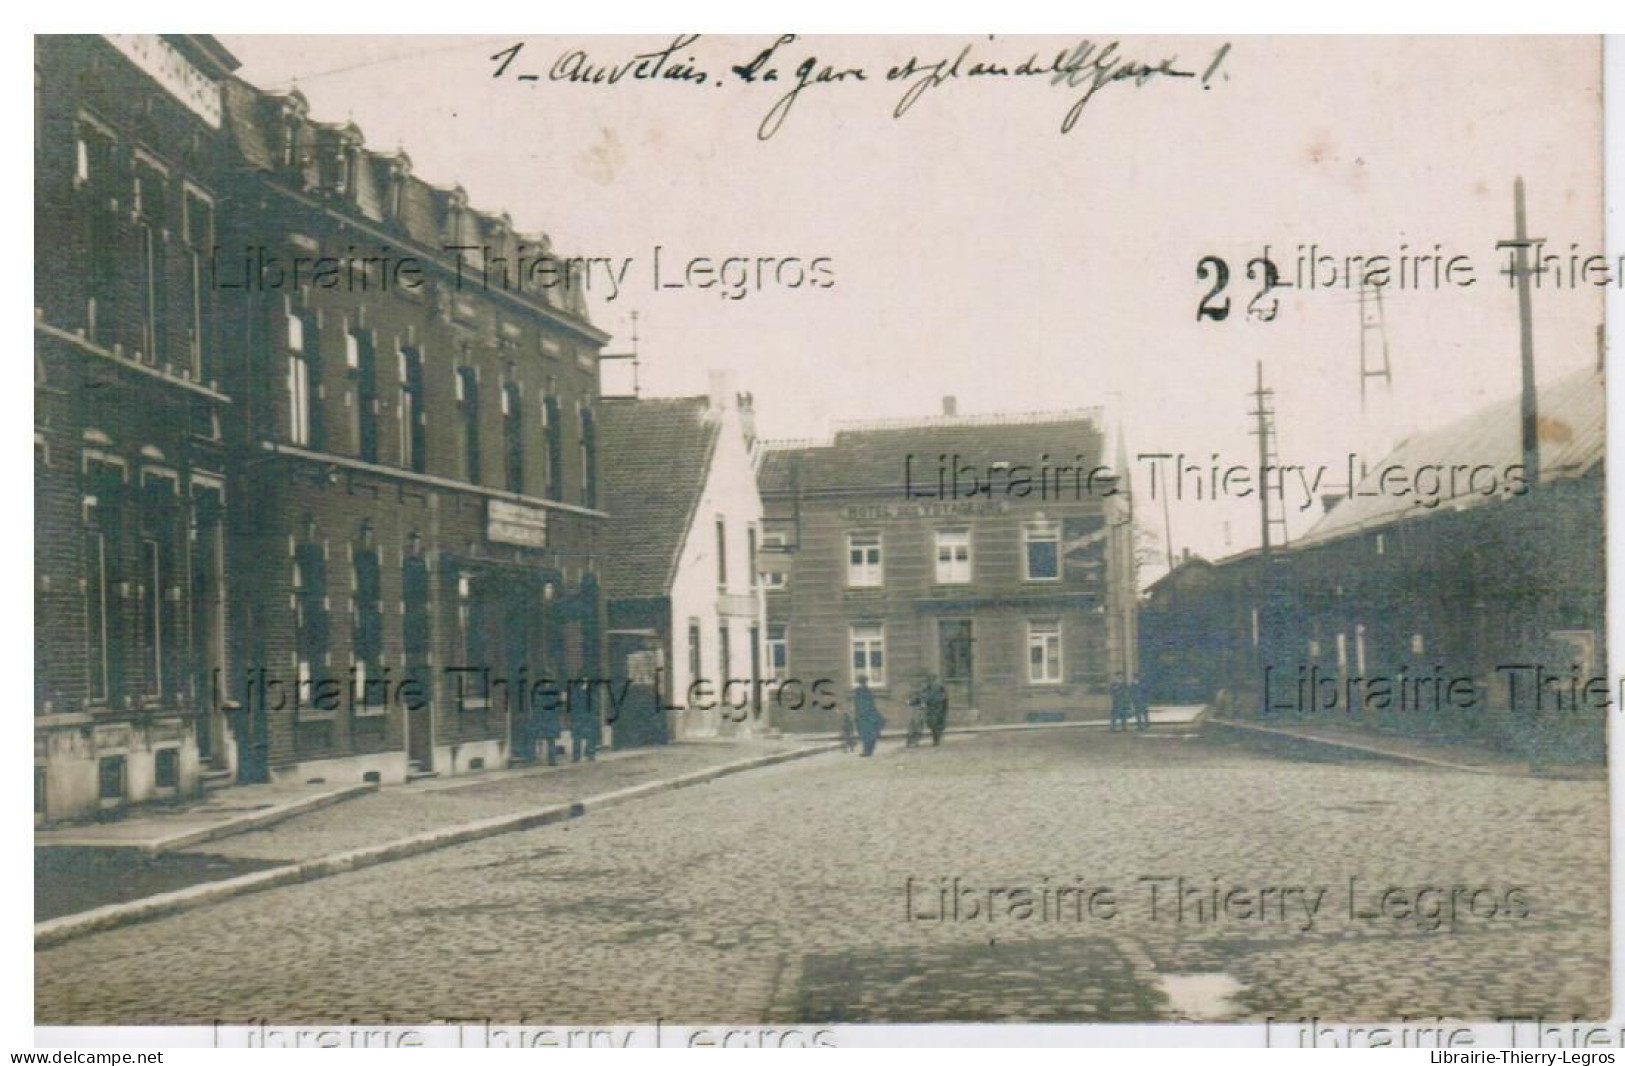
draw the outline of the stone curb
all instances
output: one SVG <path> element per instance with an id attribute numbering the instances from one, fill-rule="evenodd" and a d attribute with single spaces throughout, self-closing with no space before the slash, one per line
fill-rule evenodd
<path id="1" fill-rule="evenodd" d="M 252 873 L 35 923 L 34 931 L 35 948 L 49 947 L 83 936 L 189 910 L 244 894 L 287 885 L 308 882 L 506 833 L 531 829 L 579 817 L 591 810 L 598 810 L 751 770 L 838 750 L 840 744 L 827 744 L 757 756 L 580 799 L 448 827 L 434 829 L 381 844 L 319 857 Z"/>
<path id="2" fill-rule="evenodd" d="M 974 726 L 951 727 L 944 731 L 945 736 L 991 733 L 1083 728 L 1107 728 L 1110 724 L 1109 719 L 1088 719 L 1056 722 L 1020 723 L 1008 723 Z M 1195 727 L 1208 719 L 1208 711 L 1205 709 L 1188 720 L 1176 722 L 1151 722 L 1150 728 Z M 810 733 L 806 734 L 785 734 L 782 739 L 820 743 L 841 738 L 838 733 Z M 881 738 L 906 738 L 907 729 L 887 729 L 880 734 Z"/>
<path id="3" fill-rule="evenodd" d="M 1424 755 L 1400 752 L 1354 741 L 1301 734 L 1294 731 L 1210 717 L 1208 721 L 1231 728 L 1286 738 L 1300 742 L 1356 751 L 1373 756 L 1475 774 L 1505 774 L 1528 776 L 1528 768 L 1483 766 L 1459 763 Z"/>

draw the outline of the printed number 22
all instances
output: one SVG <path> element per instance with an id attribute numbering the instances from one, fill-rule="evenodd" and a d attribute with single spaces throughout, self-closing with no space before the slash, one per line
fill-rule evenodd
<path id="1" fill-rule="evenodd" d="M 1196 320 L 1209 319 L 1216 321 L 1224 321 L 1229 315 L 1231 302 L 1229 297 L 1217 299 L 1229 282 L 1229 268 L 1224 259 L 1212 255 L 1202 258 L 1198 263 L 1196 272 L 1198 280 L 1206 281 L 1210 276 L 1214 279 L 1212 287 L 1199 303 Z"/>

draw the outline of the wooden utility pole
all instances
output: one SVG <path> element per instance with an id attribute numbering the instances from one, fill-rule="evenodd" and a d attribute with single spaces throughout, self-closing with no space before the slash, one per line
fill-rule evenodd
<path id="1" fill-rule="evenodd" d="M 1540 461 L 1538 431 L 1538 408 L 1534 366 L 1531 277 L 1541 269 L 1538 264 L 1531 270 L 1528 260 L 1529 250 L 1543 242 L 1530 239 L 1527 232 L 1524 179 L 1520 176 L 1515 179 L 1514 191 L 1515 209 L 1515 234 L 1513 239 L 1498 242 L 1497 248 L 1509 248 L 1513 250 L 1510 272 L 1516 282 L 1520 323 L 1520 347 L 1522 386 L 1521 401 L 1521 438 L 1525 479 L 1531 491 L 1538 490 L 1540 483 Z"/>
<path id="2" fill-rule="evenodd" d="M 1255 406 L 1249 414 L 1257 420 L 1254 432 L 1258 439 L 1258 489 L 1260 509 L 1260 546 L 1254 620 L 1254 631 L 1260 691 L 1259 714 L 1269 715 L 1267 687 L 1262 684 L 1265 669 L 1269 666 L 1271 653 L 1272 553 L 1269 471 L 1273 456 L 1272 440 L 1273 428 L 1272 390 L 1266 389 L 1261 360 L 1256 362 L 1256 386 L 1251 394 Z"/>

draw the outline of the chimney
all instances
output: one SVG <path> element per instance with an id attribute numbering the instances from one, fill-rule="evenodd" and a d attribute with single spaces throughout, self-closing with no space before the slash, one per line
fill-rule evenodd
<path id="1" fill-rule="evenodd" d="M 944 395 L 941 401 L 943 417 L 955 417 L 957 414 L 957 401 L 955 396 L 951 395 Z"/>
<path id="2" fill-rule="evenodd" d="M 709 392 L 709 407 L 712 412 L 719 412 L 725 410 L 728 405 L 728 397 L 732 391 L 731 384 L 731 375 L 729 371 L 717 369 L 708 370 Z"/>

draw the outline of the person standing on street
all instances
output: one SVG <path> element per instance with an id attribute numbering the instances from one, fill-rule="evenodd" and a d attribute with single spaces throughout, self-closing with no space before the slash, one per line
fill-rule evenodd
<path id="1" fill-rule="evenodd" d="M 1110 686 L 1110 731 L 1115 732 L 1126 730 L 1129 717 L 1131 699 L 1129 688 L 1121 674 L 1116 674 Z"/>
<path id="2" fill-rule="evenodd" d="M 925 713 L 925 724 L 931 735 L 933 746 L 940 746 L 946 726 L 949 704 L 948 693 L 935 675 L 927 675 L 925 686 L 921 696 Z"/>
<path id="3" fill-rule="evenodd" d="M 854 716 L 862 747 L 861 756 L 872 756 L 873 752 L 885 723 L 884 718 L 877 709 L 875 696 L 868 684 L 867 675 L 860 674 L 852 698 Z"/>
<path id="4" fill-rule="evenodd" d="M 571 762 L 578 762 L 584 754 L 589 762 L 595 761 L 600 727 L 592 686 L 586 685 L 582 701 L 570 705 L 572 743 Z"/>

